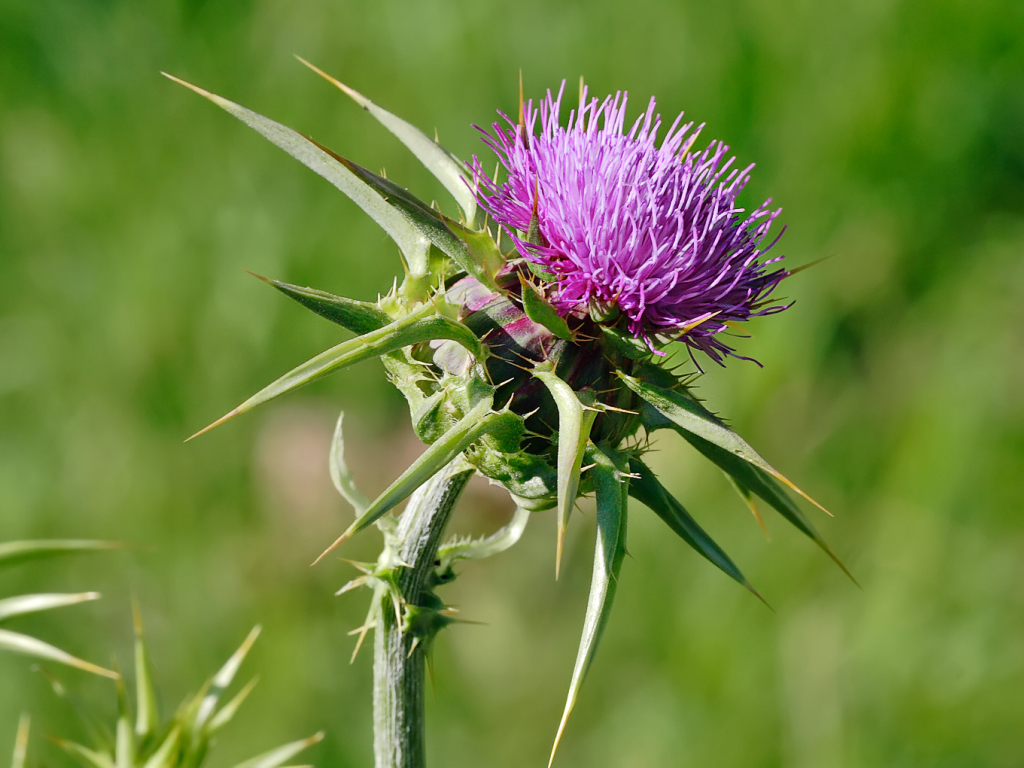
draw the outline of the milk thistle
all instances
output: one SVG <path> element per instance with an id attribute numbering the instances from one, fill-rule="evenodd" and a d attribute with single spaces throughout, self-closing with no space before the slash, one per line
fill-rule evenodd
<path id="1" fill-rule="evenodd" d="M 737 354 L 722 336 L 737 323 L 786 308 L 771 293 L 789 273 L 777 265 L 767 234 L 779 212 L 767 201 L 748 214 L 736 203 L 752 169 L 735 166 L 721 142 L 694 149 L 701 130 L 677 118 L 659 142 L 661 123 L 653 101 L 627 131 L 625 93 L 601 100 L 590 97 L 581 82 L 579 104 L 562 124 L 564 87 L 535 106 L 521 97 L 518 121 L 504 115 L 483 135 L 506 174 L 490 178 L 480 157 L 464 163 L 418 129 L 307 63 L 379 120 L 443 183 L 461 210 L 450 218 L 394 182 L 371 172 L 305 136 L 198 87 L 178 81 L 228 111 L 332 183 L 381 225 L 401 251 L 405 279 L 375 302 L 358 301 L 265 278 L 266 282 L 321 316 L 357 334 L 290 371 L 199 433 L 349 365 L 378 356 L 408 402 L 414 430 L 427 450 L 372 502 L 360 494 L 344 462 L 340 418 L 330 459 L 334 484 L 355 509 L 356 519 L 317 560 L 372 524 L 384 534 L 384 548 L 376 563 L 357 564 L 362 574 L 340 590 L 369 586 L 374 595 L 356 647 L 375 629 L 374 708 L 376 768 L 423 767 L 423 675 L 425 654 L 439 630 L 458 620 L 436 592 L 455 577 L 458 560 L 491 556 L 516 543 L 532 513 L 556 510 L 555 574 L 557 579 L 566 527 L 579 496 L 593 493 L 597 506 L 594 568 L 582 637 L 555 743 L 557 747 L 610 613 L 625 549 L 629 497 L 648 507 L 692 548 L 756 595 L 745 576 L 641 460 L 653 431 L 673 430 L 730 477 L 751 510 L 758 495 L 839 562 L 785 488 L 807 497 L 694 396 L 687 377 L 666 363 L 673 345 L 721 364 Z M 473 473 L 505 488 L 518 509 L 507 527 L 484 540 L 440 542 L 455 501 Z M 391 514 L 406 498 L 411 500 L 400 518 Z"/>

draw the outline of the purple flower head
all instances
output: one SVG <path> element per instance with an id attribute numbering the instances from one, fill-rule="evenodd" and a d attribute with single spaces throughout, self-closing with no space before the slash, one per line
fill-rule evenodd
<path id="1" fill-rule="evenodd" d="M 503 114 L 484 141 L 496 152 L 508 175 L 503 184 L 490 180 L 475 156 L 474 169 L 482 205 L 511 237 L 522 255 L 554 276 L 549 297 L 562 314 L 621 316 L 630 332 L 653 348 L 656 342 L 681 337 L 691 348 L 702 350 L 718 363 L 735 352 L 717 337 L 730 323 L 780 311 L 786 306 L 769 302 L 768 296 L 788 272 L 768 267 L 783 257 L 762 258 L 774 243 L 763 244 L 779 209 L 769 210 L 769 199 L 749 214 L 735 203 L 754 166 L 738 169 L 722 142 L 713 141 L 701 152 L 690 152 L 701 130 L 677 117 L 658 146 L 656 138 L 662 123 L 652 98 L 646 111 L 625 131 L 627 95 L 621 92 L 600 102 L 582 91 L 579 110 L 571 110 L 566 126 L 559 124 L 564 81 L 556 97 L 549 93 L 537 109 L 531 100 L 522 110 L 522 128 Z"/>

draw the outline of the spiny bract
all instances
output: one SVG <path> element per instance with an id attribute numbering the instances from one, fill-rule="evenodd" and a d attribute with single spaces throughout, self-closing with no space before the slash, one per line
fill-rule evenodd
<path id="1" fill-rule="evenodd" d="M 517 540 L 528 510 L 558 509 L 556 575 L 566 524 L 579 494 L 594 492 L 597 505 L 597 538 L 592 585 L 583 634 L 556 747 L 610 611 L 625 547 L 628 496 L 649 507 L 695 550 L 753 592 L 738 568 L 640 460 L 650 431 L 673 429 L 727 474 L 756 515 L 753 497 L 758 495 L 834 557 L 816 530 L 782 486 L 803 494 L 691 394 L 685 380 L 666 367 L 660 347 L 679 340 L 719 361 L 732 350 L 716 338 L 728 322 L 778 310 L 766 298 L 786 272 L 769 270 L 762 243 L 774 216 L 766 203 L 744 219 L 735 201 L 749 174 L 721 163 L 726 149 L 715 142 L 698 155 L 689 154 L 696 134 L 675 124 L 657 149 L 654 105 L 624 134 L 625 98 L 582 101 L 565 129 L 558 124 L 559 100 L 547 97 L 536 136 L 537 109 L 521 106 L 519 124 L 497 125 L 491 143 L 509 174 L 506 182 L 484 180 L 479 160 L 468 166 L 413 126 L 313 67 L 363 107 L 404 143 L 449 190 L 462 210 L 458 219 L 448 217 L 403 189 L 297 132 L 206 91 L 178 80 L 235 116 L 342 190 L 391 235 L 403 257 L 405 280 L 376 302 L 362 302 L 273 280 L 265 281 L 321 316 L 357 334 L 284 375 L 211 426 L 359 361 L 381 356 L 392 382 L 408 399 L 415 431 L 429 447 L 372 503 L 359 496 L 336 449 L 332 466 L 339 491 L 353 502 L 358 517 L 325 553 L 378 520 L 388 538 L 390 511 L 451 462 L 465 462 L 509 491 L 519 510 L 509 530 L 488 541 L 446 547 L 435 583 L 450 581 L 454 560 L 498 552 Z M 427 641 L 447 622 L 432 592 L 417 606 L 397 605 L 411 633 L 420 625 Z M 388 593 L 397 564 L 386 546 L 378 564 L 364 564 L 364 575 L 352 583 Z M 510 237 L 488 229 L 482 207 Z M 428 609 L 435 620 L 413 622 Z M 372 611 L 361 636 L 376 622 Z"/>

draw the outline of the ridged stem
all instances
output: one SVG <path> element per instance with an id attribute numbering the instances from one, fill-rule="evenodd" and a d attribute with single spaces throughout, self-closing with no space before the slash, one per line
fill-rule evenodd
<path id="1" fill-rule="evenodd" d="M 404 630 L 396 616 L 391 597 L 385 596 L 375 634 L 374 665 L 374 747 L 376 768 L 425 768 L 424 668 L 425 664 L 425 644 L 416 642 L 412 634 Z M 434 567 L 442 537 L 458 497 L 472 474 L 472 470 L 450 465 L 434 476 L 412 496 L 393 535 L 400 560 L 410 566 L 401 568 L 397 580 L 401 600 L 410 605 L 419 605 L 429 575 Z"/>

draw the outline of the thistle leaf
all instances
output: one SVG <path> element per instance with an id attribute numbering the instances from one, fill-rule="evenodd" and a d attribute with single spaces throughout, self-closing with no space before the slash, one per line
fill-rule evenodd
<path id="1" fill-rule="evenodd" d="M 491 535 L 481 539 L 456 540 L 442 545 L 439 549 L 437 559 L 441 561 L 443 567 L 464 559 L 484 559 L 505 551 L 513 546 L 519 541 L 532 514 L 529 510 L 518 505 L 509 523 Z"/>
<path id="2" fill-rule="evenodd" d="M 402 187 L 338 155 L 331 153 L 333 157 L 361 180 L 374 189 L 388 203 L 401 211 L 419 232 L 469 274 L 496 292 L 502 292 L 485 266 L 484 259 L 485 254 L 478 250 L 471 251 L 469 245 L 454 232 L 444 217 Z"/>
<path id="3" fill-rule="evenodd" d="M 287 127 L 223 98 L 168 74 L 162 74 L 209 100 L 243 122 L 335 186 L 367 213 L 397 243 L 413 276 L 421 276 L 427 273 L 427 255 L 428 243 L 420 231 L 411 225 L 408 219 L 381 199 L 379 195 L 354 176 L 335 156 L 307 137 Z"/>
<path id="4" fill-rule="evenodd" d="M 652 353 L 643 341 L 614 327 L 601 326 L 601 340 L 618 354 L 637 360 L 645 360 L 651 357 Z"/>
<path id="5" fill-rule="evenodd" d="M 319 732 L 305 739 L 289 743 L 237 765 L 236 768 L 278 768 L 299 753 L 322 740 L 324 736 L 324 732 Z"/>
<path id="6" fill-rule="evenodd" d="M 375 118 L 400 140 L 441 183 L 449 192 L 462 209 L 468 226 L 472 227 L 476 213 L 477 201 L 472 186 L 472 177 L 465 163 L 413 125 L 380 107 L 358 92 L 324 72 L 297 55 L 298 60 L 341 90 Z"/>
<path id="7" fill-rule="evenodd" d="M 567 341 L 572 340 L 572 333 L 566 321 L 540 293 L 537 288 L 519 272 L 520 283 L 522 288 L 522 299 L 524 311 L 529 318 L 553 333 L 557 337 Z"/>
<path id="8" fill-rule="evenodd" d="M 177 764 L 178 751 L 181 739 L 181 731 L 180 726 L 175 725 L 160 745 L 143 765 L 143 768 L 174 768 Z"/>
<path id="9" fill-rule="evenodd" d="M 23 540 L 0 543 L 0 566 L 8 566 L 15 565 L 28 561 L 58 555 L 71 554 L 81 552 L 114 550 L 124 548 L 123 544 L 112 542 L 89 540 Z"/>
<path id="10" fill-rule="evenodd" d="M 74 605 L 84 602 L 100 599 L 100 594 L 95 592 L 75 594 L 41 594 L 18 596 L 0 600 L 0 623 L 13 617 Z"/>
<path id="11" fill-rule="evenodd" d="M 652 471 L 637 458 L 631 458 L 630 469 L 633 476 L 629 486 L 630 495 L 653 511 L 678 535 L 692 548 L 733 579 L 764 601 L 734 563 L 709 535 L 704 531 L 688 512 L 663 486 Z"/>
<path id="12" fill-rule="evenodd" d="M 802 532 L 814 541 L 843 571 L 855 584 L 857 581 L 806 516 L 778 483 L 769 474 L 759 467 L 747 462 L 742 458 L 715 444 L 679 428 L 679 433 L 701 453 L 734 479 L 739 485 L 748 489 L 759 496 Z"/>
<path id="13" fill-rule="evenodd" d="M 363 334 L 375 331 L 392 322 L 392 318 L 375 304 L 341 297 L 316 289 L 296 286 L 249 272 L 255 277 L 278 290 L 285 295 L 324 318 L 332 322 L 358 334 Z"/>
<path id="14" fill-rule="evenodd" d="M 363 514 L 369 505 L 369 500 L 356 486 L 353 478 L 344 458 L 344 440 L 342 428 L 345 413 L 341 413 L 338 418 L 331 445 L 329 459 L 330 476 L 337 491 L 355 510 L 357 517 Z"/>
<path id="15" fill-rule="evenodd" d="M 468 413 L 430 445 L 419 458 L 402 473 L 350 526 L 342 535 L 315 560 L 314 564 L 319 562 L 342 543 L 370 525 L 403 501 L 468 447 L 491 429 L 498 415 L 491 412 L 493 398 L 489 395 L 480 400 Z"/>
<path id="16" fill-rule="evenodd" d="M 549 761 L 550 768 L 569 717 L 574 707 L 580 688 L 593 660 L 601 636 L 607 624 L 617 586 L 618 577 L 625 554 L 627 519 L 627 480 L 619 478 L 624 471 L 599 449 L 590 454 L 595 464 L 593 468 L 597 505 L 597 531 L 593 574 L 584 627 L 565 707 L 558 729 Z"/>
<path id="17" fill-rule="evenodd" d="M 140 612 L 137 604 L 133 604 L 133 621 L 135 638 L 134 653 L 136 684 L 136 704 L 137 708 L 135 732 L 142 739 L 147 739 L 155 735 L 160 726 L 156 692 L 152 677 L 152 672 L 147 645 L 145 640 Z"/>
<path id="18" fill-rule="evenodd" d="M 628 387 L 679 428 L 719 447 L 769 474 L 802 496 L 827 514 L 831 513 L 796 486 L 761 457 L 748 443 L 698 402 L 677 390 L 666 388 L 620 373 L 620 377 Z"/>
<path id="19" fill-rule="evenodd" d="M 98 751 L 90 749 L 79 744 L 61 739 L 53 739 L 54 743 L 74 758 L 86 768 L 118 768 L 111 757 Z"/>
<path id="20" fill-rule="evenodd" d="M 468 327 L 456 321 L 437 315 L 434 306 L 428 303 L 416 311 L 377 330 L 341 343 L 305 362 L 264 388 L 224 416 L 187 439 L 192 440 L 233 418 L 267 402 L 348 366 L 389 353 L 413 344 L 436 339 L 450 339 L 461 344 L 481 360 L 487 351 Z"/>
<path id="21" fill-rule="evenodd" d="M 0 629 L 0 650 L 22 654 L 44 660 L 60 663 L 109 678 L 116 679 L 120 677 L 117 673 L 73 656 L 49 644 L 35 638 L 6 630 Z"/>
<path id="22" fill-rule="evenodd" d="M 195 733 L 203 732 L 207 723 L 212 715 L 220 698 L 233 680 L 246 656 L 260 634 L 261 628 L 258 624 L 251 631 L 240 647 L 233 654 L 212 679 L 197 711 L 193 727 Z"/>
<path id="23" fill-rule="evenodd" d="M 555 401 L 559 415 L 557 463 L 558 526 L 556 548 L 556 580 L 558 577 L 568 519 L 575 505 L 580 479 L 582 461 L 597 412 L 584 407 L 576 393 L 550 369 L 538 368 L 533 373 L 547 388 Z"/>
<path id="24" fill-rule="evenodd" d="M 30 730 L 30 716 L 26 713 L 22 713 L 19 720 L 12 760 L 12 768 L 24 768 L 27 752 Z"/>

